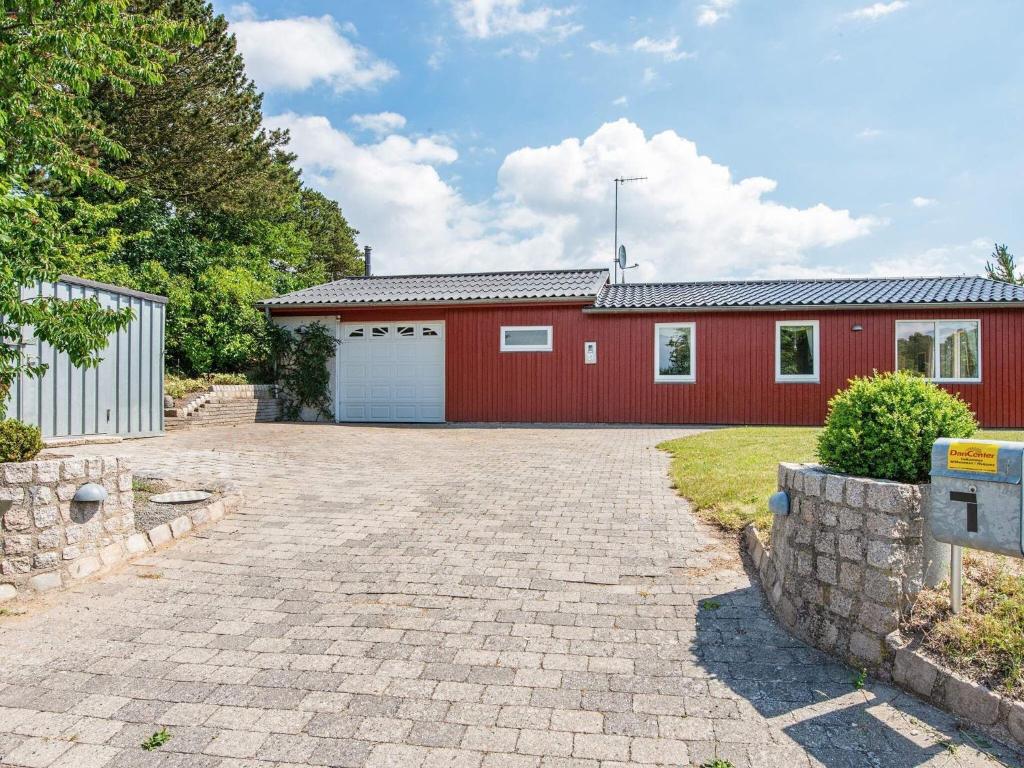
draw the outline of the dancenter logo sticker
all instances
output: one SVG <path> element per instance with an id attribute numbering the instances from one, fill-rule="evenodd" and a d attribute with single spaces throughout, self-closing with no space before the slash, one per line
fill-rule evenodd
<path id="1" fill-rule="evenodd" d="M 974 472 L 993 473 L 998 473 L 998 447 L 981 443 L 959 442 L 949 443 L 947 458 L 947 468 Z"/>

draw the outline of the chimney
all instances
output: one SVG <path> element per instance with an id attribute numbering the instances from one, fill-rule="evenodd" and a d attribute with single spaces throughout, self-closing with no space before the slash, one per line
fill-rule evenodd
<path id="1" fill-rule="evenodd" d="M 368 277 L 371 276 L 371 256 L 372 248 L 368 245 L 364 245 L 364 277 Z"/>

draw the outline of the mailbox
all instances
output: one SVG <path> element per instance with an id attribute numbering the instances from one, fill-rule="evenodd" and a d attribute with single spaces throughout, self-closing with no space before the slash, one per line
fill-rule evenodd
<path id="1" fill-rule="evenodd" d="M 931 471 L 932 486 L 928 521 L 931 534 L 937 541 L 1018 557 L 1024 556 L 1024 495 L 1022 487 L 1022 470 L 1024 466 L 1024 443 L 941 438 L 933 444 Z"/>

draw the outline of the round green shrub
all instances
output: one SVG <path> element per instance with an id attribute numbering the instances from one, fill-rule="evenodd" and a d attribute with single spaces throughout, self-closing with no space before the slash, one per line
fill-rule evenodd
<path id="1" fill-rule="evenodd" d="M 0 463 L 29 461 L 36 457 L 43 448 L 41 431 L 38 427 L 30 425 L 15 419 L 0 420 Z"/>
<path id="2" fill-rule="evenodd" d="M 890 372 L 852 379 L 846 389 L 838 392 L 830 401 L 825 427 L 818 437 L 818 458 L 825 467 L 847 474 L 912 483 L 926 481 L 929 475 L 932 445 L 938 437 L 967 438 L 974 434 L 977 424 L 973 413 L 959 395 L 953 395 L 919 376 L 908 372 Z"/>

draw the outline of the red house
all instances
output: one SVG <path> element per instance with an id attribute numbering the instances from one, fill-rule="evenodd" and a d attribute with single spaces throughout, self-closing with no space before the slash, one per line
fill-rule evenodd
<path id="1" fill-rule="evenodd" d="M 977 277 L 739 281 L 612 285 L 606 269 L 348 278 L 271 299 L 261 304 L 277 323 L 293 328 L 319 320 L 333 330 L 340 345 L 331 365 L 336 417 L 338 421 L 642 423 L 819 425 L 823 421 L 828 399 L 852 377 L 897 368 L 917 371 L 966 398 L 986 427 L 1024 427 L 1024 288 Z"/>

